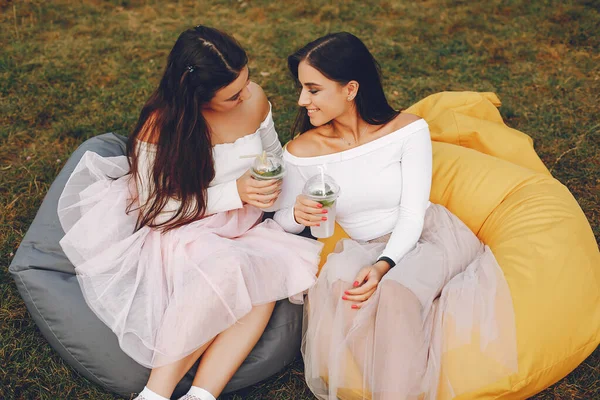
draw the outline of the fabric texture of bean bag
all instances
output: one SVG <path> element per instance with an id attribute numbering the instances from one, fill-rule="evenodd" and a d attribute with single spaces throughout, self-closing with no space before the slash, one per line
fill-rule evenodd
<path id="1" fill-rule="evenodd" d="M 593 352 L 600 342 L 600 253 L 590 225 L 578 204 L 568 189 L 553 177 L 536 154 L 530 136 L 505 126 L 497 108 L 501 103 L 494 93 L 444 92 L 427 97 L 406 110 L 425 119 L 429 123 L 433 145 L 433 177 L 431 201 L 445 206 L 462 220 L 493 252 L 504 273 L 511 291 L 516 319 L 518 354 L 518 372 L 483 388 L 477 388 L 478 343 L 463 346 L 448 353 L 442 361 L 442 374 L 438 399 L 452 399 L 444 382 L 449 382 L 463 394 L 456 399 L 519 399 L 531 396 L 565 377 Z M 321 265 L 339 240 L 348 236 L 337 226 L 333 237 L 321 240 L 325 243 Z M 355 389 L 337 393 L 341 399 L 363 398 Z"/>
<path id="2" fill-rule="evenodd" d="M 149 377 L 149 370 L 136 363 L 120 349 L 115 335 L 95 315 L 87 306 L 80 289 L 73 267 L 59 246 L 59 241 L 64 235 L 57 214 L 57 202 L 67 180 L 84 153 L 89 150 L 104 156 L 114 156 L 123 155 L 125 151 L 125 138 L 109 133 L 92 138 L 85 142 L 75 151 L 51 186 L 33 222 L 19 247 L 9 269 L 29 311 L 41 332 L 55 350 L 75 369 L 85 377 L 113 391 L 127 396 L 131 393 L 141 391 Z M 251 353 L 226 387 L 225 393 L 249 386 L 274 374 L 294 360 L 300 349 L 302 314 L 302 306 L 291 304 L 287 299 L 278 303 L 263 335 Z M 174 398 L 181 395 L 190 387 L 195 366 L 180 383 L 174 393 Z"/>

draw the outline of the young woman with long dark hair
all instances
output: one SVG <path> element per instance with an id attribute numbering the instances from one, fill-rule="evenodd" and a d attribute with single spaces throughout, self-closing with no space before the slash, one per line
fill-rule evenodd
<path id="1" fill-rule="evenodd" d="M 341 194 L 337 201 L 336 220 L 351 238 L 338 243 L 334 253 L 330 254 L 314 287 L 309 290 L 305 313 L 303 346 L 306 380 L 313 393 L 322 399 L 344 398 L 387 399 L 435 399 L 440 387 L 446 393 L 459 394 L 505 377 L 516 370 L 516 350 L 514 318 L 510 293 L 502 272 L 490 250 L 455 216 L 442 206 L 429 202 L 432 173 L 432 148 L 428 124 L 417 116 L 397 111 L 388 104 L 381 83 L 379 65 L 363 43 L 354 35 L 343 32 L 328 35 L 311 42 L 288 58 L 288 66 L 298 85 L 300 110 L 295 129 L 300 135 L 287 145 L 284 156 L 288 170 L 275 219 L 289 232 L 297 232 L 320 223 L 327 216 L 320 204 L 302 195 L 302 188 L 307 179 L 319 173 L 319 167 L 326 164 L 326 172 L 341 186 Z M 481 344 L 481 353 L 476 365 L 464 366 L 477 369 L 480 379 L 457 386 L 443 375 L 445 358 L 452 350 L 476 342 Z"/>
<path id="2" fill-rule="evenodd" d="M 138 363 L 152 369 L 148 383 L 137 399 L 149 400 L 169 398 L 178 382 L 197 360 L 202 356 L 192 387 L 184 399 L 215 400 L 261 336 L 271 315 L 275 301 L 286 298 L 301 303 L 302 293 L 314 283 L 320 245 L 312 240 L 288 234 L 272 220 L 261 221 L 264 208 L 272 206 L 280 192 L 280 180 L 254 180 L 248 172 L 253 159 L 244 157 L 264 151 L 281 155 L 281 147 L 274 126 L 269 103 L 261 88 L 250 80 L 247 54 L 232 37 L 213 28 L 199 26 L 181 33 L 170 53 L 165 71 L 158 87 L 142 109 L 138 122 L 127 143 L 127 156 L 104 158 L 94 153 L 86 153 L 70 177 L 59 202 L 59 217 L 66 234 L 60 244 L 75 267 L 84 296 L 89 306 L 117 335 L 121 348 Z"/>

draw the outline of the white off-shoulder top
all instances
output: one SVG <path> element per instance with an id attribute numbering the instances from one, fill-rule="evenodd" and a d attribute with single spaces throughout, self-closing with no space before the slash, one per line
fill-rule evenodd
<path id="1" fill-rule="evenodd" d="M 396 263 L 415 246 L 422 232 L 426 210 L 430 204 L 429 199 L 432 177 L 432 148 L 428 124 L 421 118 L 389 134 L 365 144 L 348 150 L 328 155 L 312 157 L 297 157 L 284 150 L 283 156 L 287 169 L 282 188 L 282 193 L 277 203 L 280 210 L 276 212 L 274 219 L 288 232 L 297 233 L 305 228 L 296 222 L 293 215 L 293 207 L 297 196 L 301 193 L 305 182 L 314 175 L 319 174 L 318 166 L 325 165 L 327 174 L 333 177 L 341 187 L 341 194 L 337 202 L 336 220 L 351 238 L 358 241 L 368 241 L 392 233 L 389 241 L 381 256 L 390 258 Z"/>
<path id="2" fill-rule="evenodd" d="M 281 156 L 283 151 L 275 128 L 272 116 L 272 108 L 270 104 L 271 110 L 255 132 L 244 136 L 231 143 L 218 144 L 212 147 L 213 152 L 215 175 L 207 190 L 207 207 L 206 216 L 234 209 L 242 208 L 243 204 L 238 194 L 236 180 L 241 176 L 252 166 L 253 158 L 240 158 L 240 156 L 262 153 L 263 150 Z M 137 183 L 139 202 L 142 207 L 147 203 L 150 192 L 150 178 L 156 151 L 156 145 L 138 140 L 138 168 L 140 178 Z M 170 199 L 154 223 L 160 223 L 166 221 L 174 215 L 181 205 L 177 199 Z"/>

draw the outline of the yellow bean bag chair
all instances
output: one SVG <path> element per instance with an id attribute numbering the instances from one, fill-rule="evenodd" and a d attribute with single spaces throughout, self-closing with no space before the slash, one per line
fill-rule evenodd
<path id="1" fill-rule="evenodd" d="M 443 359 L 438 399 L 451 399 L 446 382 L 463 394 L 456 399 L 523 399 L 533 395 L 563 378 L 594 351 L 600 341 L 600 253 L 590 226 L 579 205 L 565 186 L 552 177 L 535 152 L 530 137 L 505 125 L 497 109 L 501 102 L 494 93 L 445 92 L 429 96 L 405 111 L 422 117 L 428 122 L 433 142 L 433 178 L 431 201 L 445 206 L 467 224 L 472 231 L 491 248 L 503 270 L 511 292 L 515 310 L 518 351 L 518 372 L 489 386 L 477 389 L 478 346 L 474 344 L 455 349 Z M 348 236 L 337 225 L 334 236 L 325 240 L 321 267 L 337 241 Z M 363 399 L 363 392 L 355 389 L 340 389 L 337 396 L 344 400 Z M 360 383 L 360 375 L 349 366 L 349 374 L 354 374 Z"/>

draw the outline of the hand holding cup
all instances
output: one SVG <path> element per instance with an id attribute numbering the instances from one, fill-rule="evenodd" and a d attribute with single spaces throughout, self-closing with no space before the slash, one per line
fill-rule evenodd
<path id="1" fill-rule="evenodd" d="M 294 206 L 294 218 L 296 222 L 308 227 L 319 226 L 322 222 L 327 221 L 327 216 L 328 210 L 323 208 L 322 204 L 314 200 L 312 200 L 303 194 L 297 196 L 295 205 Z"/>
<path id="2" fill-rule="evenodd" d="M 262 209 L 272 207 L 281 192 L 282 179 L 259 180 L 254 178 L 250 169 L 245 174 L 236 181 L 238 191 L 240 198 L 243 202 Z"/>
<path id="3" fill-rule="evenodd" d="M 302 196 L 298 196 L 294 210 L 294 215 L 298 223 L 311 227 L 311 235 L 317 238 L 327 238 L 332 236 L 335 229 L 336 207 L 337 199 L 340 193 L 340 187 L 331 176 L 327 175 L 321 169 L 321 174 L 311 177 L 304 186 Z"/>

